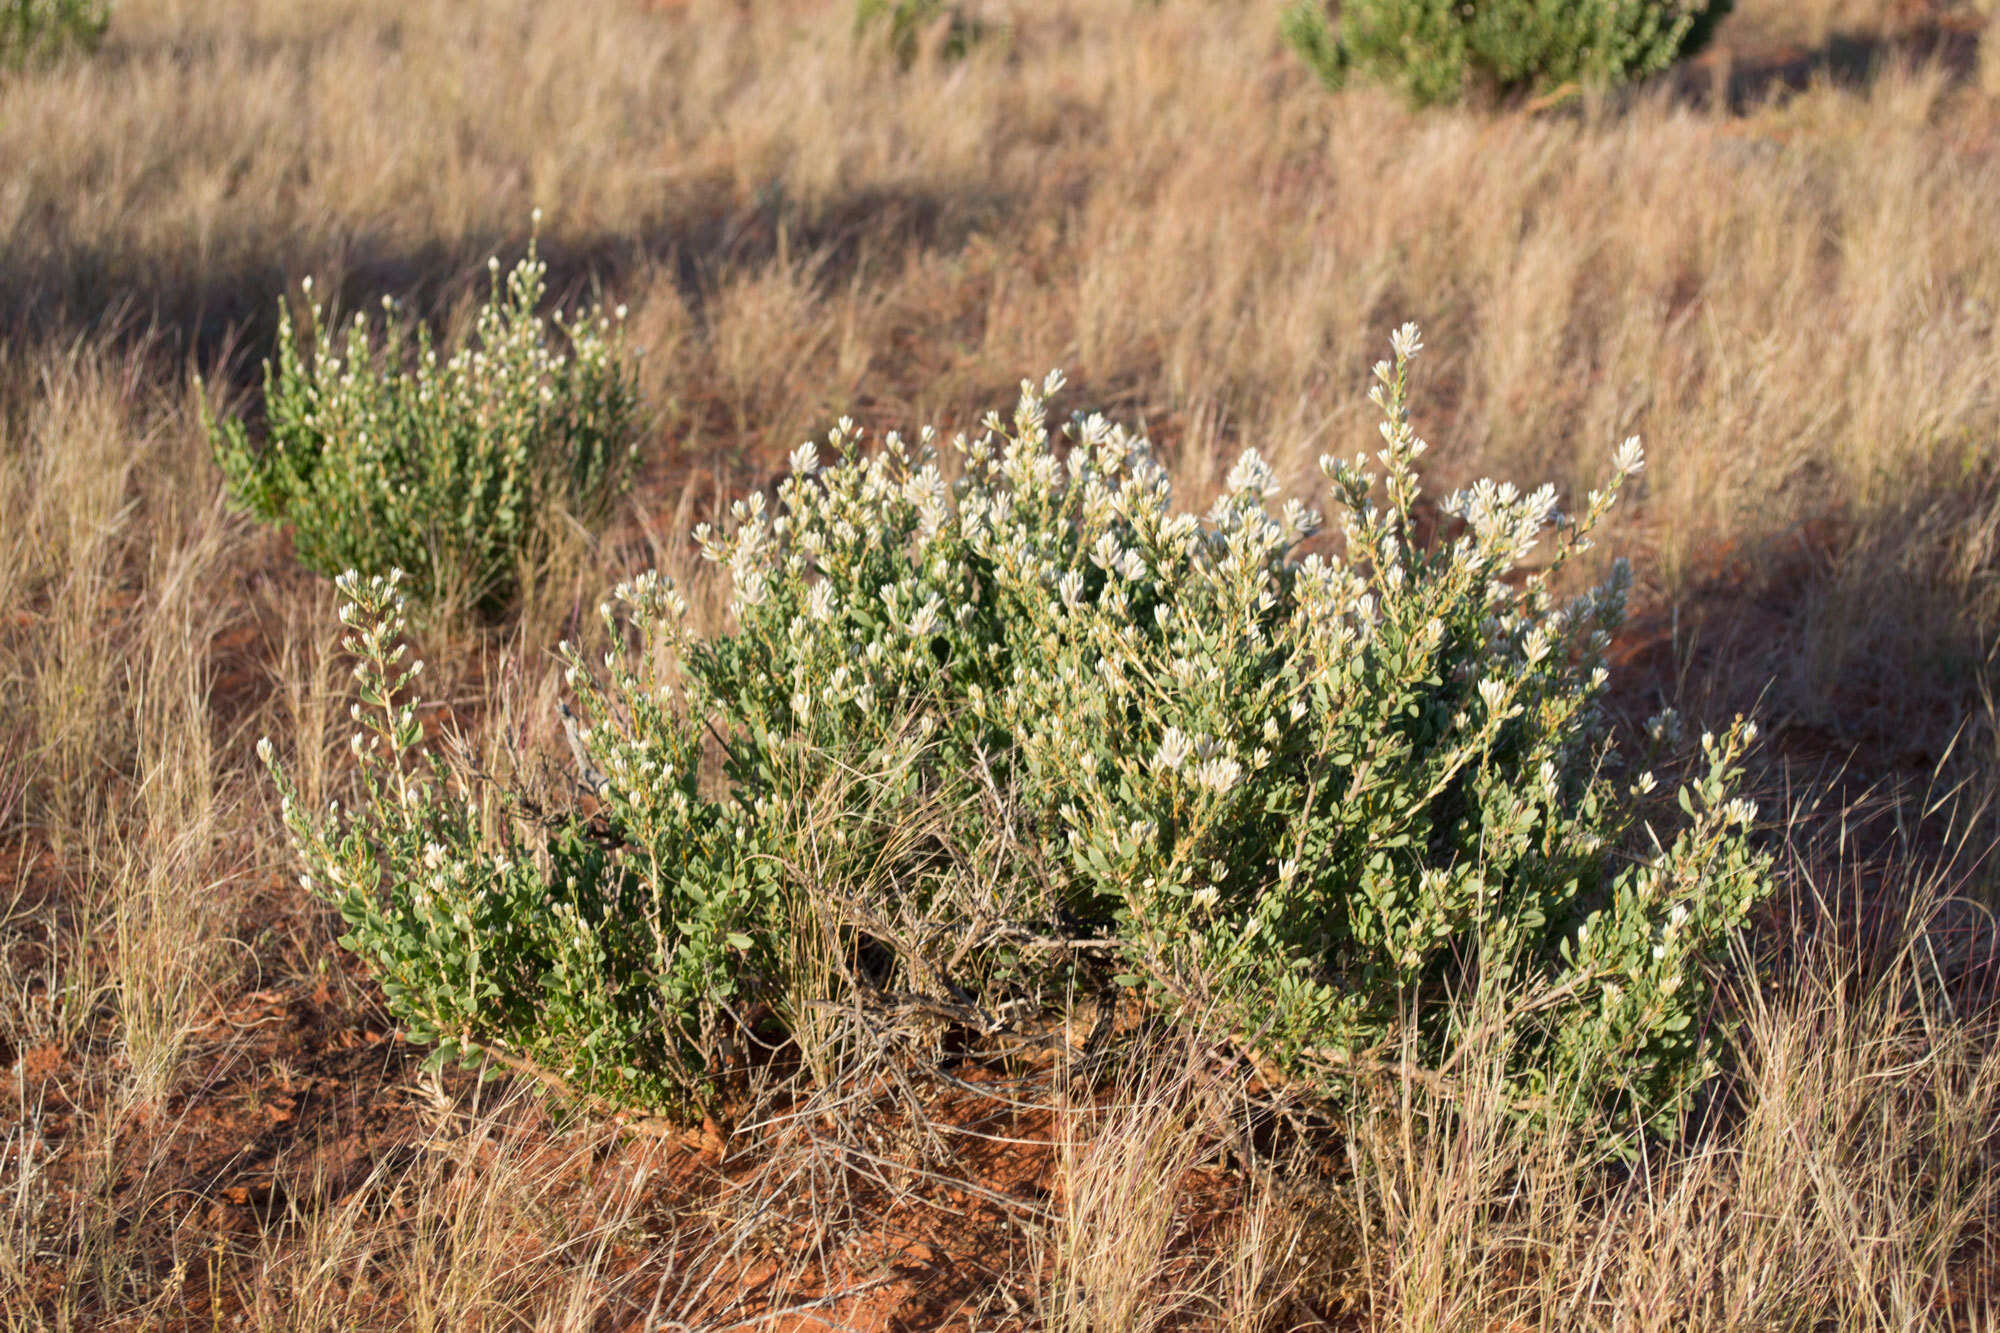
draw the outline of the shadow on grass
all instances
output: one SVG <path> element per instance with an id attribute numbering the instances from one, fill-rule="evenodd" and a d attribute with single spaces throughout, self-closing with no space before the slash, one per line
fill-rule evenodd
<path id="1" fill-rule="evenodd" d="M 2000 460 L 1988 453 L 1957 475 L 1912 488 L 1891 507 L 1827 515 L 1749 543 L 1718 548 L 1679 600 L 1638 610 L 1612 651 L 1614 704 L 1624 726 L 1635 727 L 1651 712 L 1671 705 L 1697 724 L 1715 730 L 1737 712 L 1757 717 L 1768 739 L 1762 747 L 1770 781 L 1818 794 L 1837 806 L 1866 793 L 1895 797 L 1902 818 L 1932 820 L 1942 835 L 1952 806 L 1971 812 L 2000 795 L 2000 575 Z"/>
<path id="2" fill-rule="evenodd" d="M 1835 33 L 1819 46 L 1754 42 L 1731 46 L 1726 28 L 1716 46 L 1660 77 L 1670 82 L 1675 99 L 1697 109 L 1743 116 L 1818 84 L 1863 91 L 1886 70 L 1897 65 L 1941 65 L 1953 86 L 1969 83 L 1977 76 L 1982 19 L 1975 16 L 1930 15 L 1887 34 Z"/>
<path id="3" fill-rule="evenodd" d="M 333 313 L 371 310 L 388 294 L 440 334 L 487 296 L 489 256 L 509 267 L 527 249 L 528 218 L 514 231 L 477 230 L 412 246 L 364 231 L 343 234 L 336 222 L 311 235 L 260 234 L 147 249 L 53 240 L 46 261 L 0 267 L 0 333 L 19 346 L 54 345 L 89 337 L 127 346 L 149 341 L 169 362 L 189 358 L 196 369 L 242 394 L 261 386 L 261 363 L 275 348 L 278 302 L 310 274 Z M 538 242 L 552 299 L 567 309 L 597 298 L 623 300 L 636 282 L 671 281 L 699 327 L 721 277 L 789 261 L 806 265 L 818 290 L 833 291 L 867 279 L 879 263 L 901 265 L 915 252 L 953 253 L 1012 206 L 1004 194 L 961 189 L 860 190 L 808 207 L 770 185 L 746 203 L 698 200 L 629 232 L 570 233 L 551 227 Z M 232 258 L 211 264 L 203 255 L 219 251 Z"/>

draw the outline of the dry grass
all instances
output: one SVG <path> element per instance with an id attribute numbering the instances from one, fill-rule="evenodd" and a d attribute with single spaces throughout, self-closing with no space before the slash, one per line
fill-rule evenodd
<path id="1" fill-rule="evenodd" d="M 1241 1080 L 1214 1066 L 1215 1053 L 1198 1043 L 1170 1040 L 1149 1049 L 1103 1094 L 1073 1098 L 1074 1084 L 1057 1100 L 1053 1166 L 1060 1193 L 1054 1219 L 1042 1238 L 1050 1253 L 1038 1265 L 1037 1312 L 1047 1328 L 1064 1333 L 1117 1329 L 1135 1333 L 1196 1324 L 1235 1330 L 1262 1330 L 1282 1319 L 1298 1289 L 1296 1254 L 1304 1224 L 1279 1198 L 1272 1173 L 1251 1167 L 1239 1179 L 1239 1198 L 1217 1221 L 1216 1200 L 1199 1189 L 1205 1166 L 1236 1148 L 1239 1169 L 1254 1155 L 1246 1140 L 1257 1111 Z"/>
<path id="2" fill-rule="evenodd" d="M 1378 1326 L 1420 1328 L 1989 1328 L 1997 1290 L 1992 1272 L 1967 1265 L 1966 1240 L 1984 1234 L 2000 1196 L 1993 1174 L 2000 1079 L 1992 1012 L 1964 1009 L 1941 882 L 1872 884 L 1864 892 L 1888 917 L 1871 938 L 1841 940 L 1822 924 L 1857 884 L 1826 884 L 1796 865 L 1794 919 L 1811 919 L 1747 995 L 1714 1131 L 1681 1151 L 1646 1155 L 1614 1172 L 1564 1140 L 1510 1123 L 1499 1106 L 1470 1105 L 1449 1136 L 1427 1137 L 1421 1091 L 1360 1117 L 1347 1139 L 1365 1275 L 1361 1298 Z M 1988 967 L 1993 937 L 1981 930 Z"/>
<path id="3" fill-rule="evenodd" d="M 0 81 L 0 1069 L 0 1328 L 716 1327 L 837 1317 L 866 1326 L 1281 1327 L 1338 1317 L 1371 1329 L 1993 1328 L 1996 1129 L 1990 866 L 1978 853 L 2000 758 L 1992 704 L 2000 539 L 2000 109 L 1980 85 L 1970 9 L 1741 0 L 1722 58 L 1680 80 L 1542 115 L 1413 114 L 1365 90 L 1329 98 L 1283 52 L 1261 11 L 1194 0 L 1013 4 L 1005 41 L 900 75 L 837 3 L 496 3 L 124 0 L 96 57 Z M 1136 1069 L 1109 1105 L 1039 1092 L 1004 1125 L 968 1111 L 922 1133 L 903 1093 L 825 1108 L 814 1129 L 731 1146 L 633 1145 L 454 1081 L 426 1095 L 320 910 L 297 890 L 249 740 L 282 737 L 309 800 L 347 790 L 328 592 L 220 503 L 189 379 L 249 407 L 279 298 L 309 272 L 351 308 L 393 291 L 443 326 L 463 321 L 490 252 L 518 253 L 537 205 L 554 289 L 627 302 L 659 431 L 632 509 L 603 540 L 576 533 L 536 572 L 510 629 L 439 631 L 437 694 L 490 757 L 556 745 L 549 649 L 619 575 L 650 562 L 685 570 L 690 518 L 769 475 L 784 450 L 844 411 L 873 426 L 965 418 L 1052 365 L 1069 370 L 1067 404 L 1143 420 L 1196 493 L 1252 441 L 1299 487 L 1320 452 L 1359 449 L 1372 429 L 1363 376 L 1388 326 L 1416 318 L 1431 345 L 1420 390 L 1439 483 L 1489 473 L 1576 490 L 1628 433 L 1647 439 L 1646 488 L 1613 540 L 1641 569 L 1641 611 L 1622 654 L 1631 707 L 1760 708 L 1780 760 L 1880 790 L 1870 830 L 1804 821 L 1787 832 L 1793 902 L 1761 938 L 1727 1091 L 1690 1149 L 1621 1167 L 1470 1105 L 1448 1137 L 1424 1138 L 1419 1103 L 1386 1103 L 1335 1133 L 1334 1170 L 1260 1170 L 1195 1240 L 1185 1193 L 1231 1151 L 1212 1108 L 1244 1093 L 1224 1076 Z M 991 1206 L 922 1261 L 877 1240 Z M 984 1157 L 996 1136 L 1041 1144 L 1022 1159 Z M 1957 809 L 1915 785 L 1937 772 Z"/>

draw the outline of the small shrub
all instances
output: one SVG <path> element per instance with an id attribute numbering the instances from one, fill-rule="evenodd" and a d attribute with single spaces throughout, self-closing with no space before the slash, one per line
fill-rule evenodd
<path id="1" fill-rule="evenodd" d="M 1341 87 L 1351 71 L 1397 89 L 1417 105 L 1452 103 L 1474 88 L 1500 97 L 1546 92 L 1566 84 L 1608 86 L 1654 74 L 1703 49 L 1734 0 L 1478 0 L 1342 0 L 1337 20 L 1329 17 L 1325 0 L 1297 0 L 1283 13 L 1282 30 L 1287 40 L 1329 87 Z"/>
<path id="2" fill-rule="evenodd" d="M 546 268 L 531 242 L 527 256 L 502 280 L 494 260 L 491 297 L 478 315 L 471 342 L 441 359 L 421 324 L 413 342 L 387 297 L 379 340 L 365 315 L 355 315 L 339 344 L 320 302 L 309 305 L 315 340 L 304 348 L 281 304 L 276 361 L 263 365 L 267 443 L 253 448 L 241 420 L 205 423 L 234 502 L 264 521 L 291 524 L 296 554 L 305 565 L 329 576 L 349 567 L 376 576 L 401 568 L 416 599 L 499 610 L 514 594 L 518 569 L 562 512 L 589 524 L 600 521 L 626 483 L 636 450 L 639 396 L 616 320 L 597 309 L 566 325 L 556 314 L 557 335 L 538 314 Z"/>
<path id="3" fill-rule="evenodd" d="M 927 42 L 933 42 L 939 55 L 947 61 L 963 59 L 988 33 L 988 25 L 974 13 L 950 0 L 855 0 L 855 31 L 858 37 L 881 27 L 889 47 L 902 69 L 910 69 L 922 53 Z"/>
<path id="4" fill-rule="evenodd" d="M 1552 493 L 1483 482 L 1447 502 L 1464 531 L 1424 547 L 1411 536 L 1421 442 L 1406 413 L 1406 368 L 1419 343 L 1406 326 L 1375 395 L 1386 416 L 1378 477 L 1359 459 L 1321 461 L 1343 513 L 1344 554 L 1296 553 L 1320 521 L 1246 451 L 1206 518 L 1178 511 L 1145 442 L 1095 416 L 1052 438 L 1043 405 L 1060 381 L 1026 386 L 1012 422 L 954 442 L 964 476 L 947 483 L 929 435 L 866 452 L 845 420 L 831 435 L 832 462 L 802 445 L 771 509 L 760 494 L 737 503 L 727 531 L 698 530 L 704 552 L 730 573 L 733 631 L 695 636 L 673 587 L 647 573 L 606 604 L 603 672 L 563 645 L 582 720 L 575 744 L 599 811 L 482 837 L 479 813 L 442 763 L 422 758 L 395 642 L 402 612 L 391 581 L 342 580 L 361 673 L 368 803 L 350 815 L 289 814 L 314 882 L 334 897 L 411 1030 L 463 1050 L 501 1046 L 613 1101 L 683 1108 L 720 1069 L 726 1030 L 761 1004 L 793 1025 L 821 1008 L 937 1016 L 988 1033 L 1094 980 L 1137 991 L 1156 1011 L 1222 1030 L 1287 1076 L 1339 1098 L 1384 1075 L 1449 1085 L 1468 1014 L 1504 1013 L 1513 1106 L 1609 1129 L 1669 1128 L 1707 1073 L 1707 966 L 1767 887 L 1766 865 L 1747 843 L 1754 807 L 1732 795 L 1751 727 L 1702 740 L 1705 769 L 1635 838 L 1651 774 L 1617 785 L 1600 701 L 1629 574 L 1564 600 L 1552 580 L 1612 504 L 1617 483 L 1565 516 Z M 1557 551 L 1541 570 L 1520 563 L 1548 531 Z M 1619 479 L 1642 465 L 1635 440 L 1618 452 Z"/>
<path id="5" fill-rule="evenodd" d="M 89 52 L 96 49 L 109 25 L 110 0 L 0 0 L 0 70 L 29 68 L 47 64 L 71 51 Z"/>

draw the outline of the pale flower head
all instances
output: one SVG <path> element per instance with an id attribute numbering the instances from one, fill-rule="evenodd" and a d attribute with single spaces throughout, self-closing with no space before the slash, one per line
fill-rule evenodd
<path id="1" fill-rule="evenodd" d="M 1195 784 L 1220 794 L 1226 793 L 1238 784 L 1241 774 L 1241 766 L 1236 760 L 1219 756 L 1215 756 L 1202 761 L 1189 771 L 1189 777 Z"/>
<path id="2" fill-rule="evenodd" d="M 1252 448 L 1244 450 L 1228 474 L 1225 483 L 1228 491 L 1234 494 L 1251 493 L 1268 498 L 1276 493 L 1278 485 L 1275 473 L 1256 450 Z"/>
<path id="3" fill-rule="evenodd" d="M 942 601 L 934 594 L 926 602 L 911 618 L 908 627 L 909 634 L 913 637 L 921 638 L 933 634 L 939 623 L 939 614 L 942 608 Z"/>
<path id="4" fill-rule="evenodd" d="M 833 589 L 830 583 L 823 579 L 812 586 L 807 598 L 807 613 L 813 621 L 823 623 L 831 618 L 833 609 Z"/>
<path id="5" fill-rule="evenodd" d="M 1668 708 L 1648 719 L 1645 725 L 1645 729 L 1650 739 L 1657 743 L 1676 745 L 1680 743 L 1683 734 L 1682 721 L 1676 710 Z"/>

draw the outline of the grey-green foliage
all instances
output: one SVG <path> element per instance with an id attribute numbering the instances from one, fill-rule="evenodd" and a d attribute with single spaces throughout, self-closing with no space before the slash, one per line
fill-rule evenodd
<path id="1" fill-rule="evenodd" d="M 1731 9 L 1734 0 L 1418 0 L 1343 0 L 1333 18 L 1325 0 L 1296 0 L 1284 12 L 1281 29 L 1289 43 L 1330 87 L 1341 87 L 1351 72 L 1397 89 L 1418 105 L 1453 103 L 1473 89 L 1500 96 L 1548 91 L 1564 85 L 1609 86 L 1656 73 L 1702 49 Z"/>
<path id="2" fill-rule="evenodd" d="M 298 845 L 418 1033 L 513 1049 L 614 1100 L 683 1107 L 719 1069 L 718 1032 L 756 1003 L 797 1021 L 823 1002 L 919 995 L 986 1031 L 1093 978 L 1137 991 L 1158 1012 L 1217 1027 L 1293 1077 L 1335 1098 L 1409 1062 L 1448 1085 L 1468 1013 L 1506 1013 L 1506 1094 L 1517 1109 L 1615 1132 L 1670 1128 L 1708 1072 L 1708 967 L 1767 887 L 1766 863 L 1748 842 L 1754 808 L 1732 795 L 1751 727 L 1702 740 L 1702 768 L 1672 804 L 1649 800 L 1650 773 L 1612 781 L 1601 658 L 1624 607 L 1627 574 L 1565 599 L 1553 580 L 1612 503 L 1616 484 L 1565 516 L 1552 493 L 1482 482 L 1447 501 L 1463 533 L 1423 547 L 1412 534 L 1419 454 L 1406 407 L 1406 366 L 1420 345 L 1406 326 L 1377 388 L 1386 441 L 1376 460 L 1321 460 L 1342 515 L 1343 554 L 1297 552 L 1320 520 L 1247 451 L 1206 517 L 1178 511 L 1145 442 L 1095 416 L 1049 432 L 1042 387 L 1026 385 L 1014 419 L 952 442 L 964 475 L 948 482 L 929 435 L 865 451 L 845 420 L 831 435 L 832 460 L 802 445 L 772 507 L 755 494 L 700 544 L 730 574 L 732 631 L 694 635 L 678 592 L 651 573 L 624 585 L 602 611 L 611 647 L 598 663 L 563 645 L 583 724 L 576 741 L 601 804 L 597 842 L 574 817 L 556 831 L 482 838 L 446 770 L 425 768 L 389 647 L 399 627 L 393 588 L 347 580 L 373 738 L 360 740 L 372 799 L 348 817 L 291 812 Z M 841 947 L 814 973 L 796 943 L 831 924 Z M 1521 562 L 1550 535 L 1555 555 L 1533 572 Z M 1642 465 L 1631 441 L 1616 457 L 1619 479 Z M 700 779 L 711 742 L 720 770 Z"/>
<path id="3" fill-rule="evenodd" d="M 0 71 L 33 67 L 48 63 L 71 51 L 90 52 L 98 46 L 108 26 L 111 9 L 110 0 L 0 0 Z"/>
<path id="4" fill-rule="evenodd" d="M 313 340 L 305 346 L 281 303 L 275 361 L 264 362 L 265 443 L 253 446 L 243 421 L 206 422 L 233 501 L 266 522 L 290 524 L 299 560 L 321 573 L 407 571 L 411 595 L 426 603 L 444 600 L 493 612 L 512 598 L 519 566 L 562 513 L 591 524 L 601 520 L 626 483 L 637 446 L 640 397 L 616 316 L 595 309 L 568 323 L 538 315 L 546 270 L 531 241 L 527 256 L 502 280 L 497 260 L 492 263 L 492 288 L 468 342 L 441 359 L 424 325 L 412 337 L 386 297 L 379 338 L 365 314 L 354 315 L 339 342 L 320 302 L 310 303 Z"/>
<path id="5" fill-rule="evenodd" d="M 855 0 L 855 32 L 859 37 L 879 28 L 898 62 L 905 70 L 915 64 L 925 39 L 935 31 L 939 35 L 938 52 L 945 60 L 960 60 L 989 33 L 988 25 L 963 5 L 949 0 Z"/>

